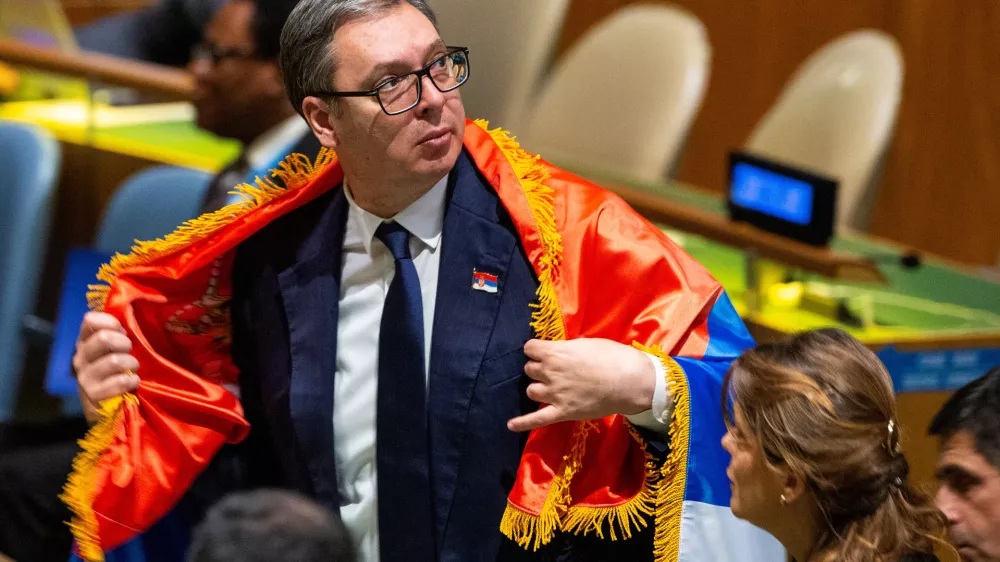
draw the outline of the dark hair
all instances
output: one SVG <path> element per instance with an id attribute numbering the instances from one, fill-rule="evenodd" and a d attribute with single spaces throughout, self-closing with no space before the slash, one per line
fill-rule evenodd
<path id="1" fill-rule="evenodd" d="M 237 560 L 244 562 L 268 562 L 279 560 L 286 562 L 354 562 L 353 546 L 341 521 L 329 512 L 301 495 L 282 490 L 255 490 L 230 494 L 210 509 L 203 521 L 195 531 L 187 562 L 227 562 Z"/>
<path id="2" fill-rule="evenodd" d="M 928 433 L 946 440 L 959 431 L 968 431 L 974 439 L 976 449 L 995 467 L 1000 468 L 1000 365 L 991 369 L 983 376 L 965 385 L 954 393 L 935 416 L 929 427 Z"/>
<path id="3" fill-rule="evenodd" d="M 436 25 L 436 17 L 426 0 L 302 0 L 289 17 L 281 38 L 280 66 L 282 70 L 288 97 L 293 107 L 302 115 L 302 100 L 316 92 L 330 89 L 336 65 L 336 56 L 332 42 L 338 28 L 348 22 L 381 14 L 404 3 L 410 4 Z"/>
<path id="4" fill-rule="evenodd" d="M 277 61 L 279 56 L 281 32 L 290 14 L 299 0 L 252 0 L 254 9 L 251 25 L 255 46 L 255 51 L 258 57 L 271 60 Z"/>
<path id="5" fill-rule="evenodd" d="M 755 438 L 770 465 L 785 465 L 805 481 L 827 526 L 816 547 L 820 560 L 836 560 L 840 562 L 865 562 L 896 559 L 909 552 L 930 552 L 944 534 L 945 518 L 934 506 L 929 496 L 907 483 L 908 461 L 899 449 L 899 435 L 894 392 L 887 370 L 874 354 L 846 332 L 832 328 L 806 332 L 779 343 L 758 346 L 736 359 L 723 381 L 723 407 L 727 425 L 735 425 L 731 403 L 739 404 L 746 431 Z"/>

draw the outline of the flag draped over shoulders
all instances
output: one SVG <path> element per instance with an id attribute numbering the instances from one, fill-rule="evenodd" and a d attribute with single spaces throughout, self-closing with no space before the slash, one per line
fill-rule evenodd
<path id="1" fill-rule="evenodd" d="M 674 404 L 666 456 L 653 455 L 640 433 L 622 416 L 545 426 L 530 433 L 499 529 L 529 551 L 549 543 L 559 533 L 594 534 L 609 540 L 627 539 L 638 529 L 654 524 L 655 560 L 766 560 L 781 552 L 760 532 L 736 522 L 728 511 L 727 459 L 718 442 L 724 432 L 719 406 L 721 379 L 729 362 L 752 342 L 719 284 L 700 266 L 616 196 L 526 153 L 507 133 L 470 120 L 465 131 L 464 146 L 509 213 L 539 282 L 532 325 L 538 338 L 555 340 L 594 336 L 632 344 L 661 358 Z M 284 188 L 268 179 L 240 189 L 248 200 L 191 221 L 164 239 L 138 244 L 128 256 L 116 256 L 98 275 L 103 284 L 91 287 L 91 307 L 117 316 L 133 341 L 143 380 L 135 393 L 101 402 L 102 419 L 87 436 L 63 495 L 74 514 L 72 526 L 80 555 L 89 561 L 140 533 L 169 511 L 224 443 L 241 441 L 250 429 L 232 389 L 240 377 L 230 358 L 231 265 L 236 246 L 272 221 L 342 183 L 343 173 L 333 152 L 323 151 L 315 163 L 295 154 L 271 174 Z M 731 539 L 720 540 L 719 532 L 735 533 Z"/>

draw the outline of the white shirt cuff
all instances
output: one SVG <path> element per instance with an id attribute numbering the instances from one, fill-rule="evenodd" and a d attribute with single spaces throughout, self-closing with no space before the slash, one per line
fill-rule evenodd
<path id="1" fill-rule="evenodd" d="M 640 413 L 626 416 L 629 421 L 635 425 L 666 435 L 668 431 L 673 411 L 673 401 L 667 388 L 666 369 L 659 358 L 651 354 L 646 353 L 654 366 L 656 379 L 652 401 L 651 409 Z"/>

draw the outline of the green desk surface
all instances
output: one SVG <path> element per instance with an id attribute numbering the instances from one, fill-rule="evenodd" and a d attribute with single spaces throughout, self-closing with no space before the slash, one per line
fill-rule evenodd
<path id="1" fill-rule="evenodd" d="M 974 276 L 939 259 L 925 258 L 919 268 L 904 268 L 899 260 L 900 251 L 886 242 L 878 241 L 859 234 L 838 237 L 830 243 L 833 249 L 882 260 L 879 265 L 887 280 L 887 285 L 856 284 L 836 282 L 812 274 L 796 273 L 796 280 L 820 291 L 849 299 L 870 301 L 875 323 L 865 328 L 854 328 L 843 324 L 831 317 L 792 306 L 767 302 L 756 312 L 749 314 L 743 297 L 746 287 L 744 254 L 741 250 L 714 242 L 699 236 L 678 232 L 665 228 L 669 235 L 714 275 L 727 290 L 738 310 L 758 324 L 786 333 L 831 326 L 842 327 L 866 342 L 918 342 L 922 340 L 994 333 L 1000 342 L 1000 285 Z M 660 195 L 673 201 L 718 214 L 726 214 L 725 201 L 716 195 L 669 182 L 657 183 L 626 181 L 598 172 L 576 168 L 583 174 L 599 183 L 603 180 Z"/>
<path id="2" fill-rule="evenodd" d="M 238 142 L 221 139 L 197 128 L 193 122 L 193 111 L 188 104 L 178 103 L 123 107 L 112 107 L 88 104 L 85 100 L 53 100 L 45 101 L 10 102 L 0 104 L 0 118 L 32 123 L 47 128 L 59 140 L 167 164 L 190 167 L 211 172 L 217 171 L 239 154 L 240 146 Z"/>

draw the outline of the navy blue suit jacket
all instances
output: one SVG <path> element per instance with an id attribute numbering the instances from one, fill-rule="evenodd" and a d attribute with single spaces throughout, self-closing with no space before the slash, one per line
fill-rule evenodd
<path id="1" fill-rule="evenodd" d="M 506 420 L 538 407 L 525 394 L 523 345 L 532 337 L 529 304 L 536 300 L 537 280 L 506 211 L 464 150 L 449 178 L 447 207 L 444 218 L 437 299 L 431 344 L 428 406 L 437 543 L 441 562 L 616 559 L 587 546 L 585 555 L 569 556 L 570 546 L 553 544 L 545 552 L 528 554 L 499 534 L 499 525 L 527 435 L 507 431 Z M 233 356 L 241 372 L 242 397 L 251 426 L 248 469 L 253 485 L 279 485 L 298 489 L 336 511 L 339 507 L 332 422 L 342 244 L 348 205 L 340 186 L 279 219 L 240 246 L 234 267 Z M 472 289 L 473 269 L 498 275 L 496 295 Z"/>

